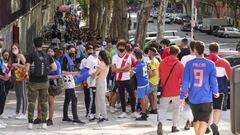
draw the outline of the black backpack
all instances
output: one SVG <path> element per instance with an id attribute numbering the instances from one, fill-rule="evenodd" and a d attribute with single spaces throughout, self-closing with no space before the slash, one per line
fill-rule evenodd
<path id="1" fill-rule="evenodd" d="M 31 66 L 31 74 L 32 74 L 37 77 L 47 77 L 50 70 L 49 60 L 49 56 L 46 52 L 42 51 L 35 51 L 32 56 L 33 60 L 33 62 Z"/>

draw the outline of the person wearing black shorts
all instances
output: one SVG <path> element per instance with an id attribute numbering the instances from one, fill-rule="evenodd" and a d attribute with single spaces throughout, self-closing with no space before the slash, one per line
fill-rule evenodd
<path id="1" fill-rule="evenodd" d="M 203 54 L 205 46 L 203 42 L 199 41 L 198 40 L 195 44 L 194 48 L 194 52 L 196 56 L 197 57 L 187 62 L 185 66 L 182 83 L 182 88 L 180 96 L 181 101 L 180 106 L 183 107 L 185 100 L 187 97 L 187 92 L 189 95 L 189 99 L 190 107 L 191 107 L 194 118 L 193 123 L 196 135 L 204 135 L 206 131 L 212 110 L 212 104 L 213 100 L 212 95 L 214 95 L 215 99 L 219 97 L 217 77 L 215 64 L 209 60 L 205 59 Z"/>

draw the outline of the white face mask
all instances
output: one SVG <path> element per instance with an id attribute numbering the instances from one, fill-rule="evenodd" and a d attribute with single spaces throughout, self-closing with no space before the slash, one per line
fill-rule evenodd
<path id="1" fill-rule="evenodd" d="M 100 52 L 101 51 L 96 51 L 96 56 L 98 57 Z"/>

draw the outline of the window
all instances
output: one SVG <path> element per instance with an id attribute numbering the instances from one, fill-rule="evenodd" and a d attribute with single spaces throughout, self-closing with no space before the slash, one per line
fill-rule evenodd
<path id="1" fill-rule="evenodd" d="M 233 28 L 227 28 L 227 31 L 233 31 Z"/>
<path id="2" fill-rule="evenodd" d="M 11 12 L 14 13 L 20 10 L 21 9 L 20 0 L 11 0 Z"/>
<path id="3" fill-rule="evenodd" d="M 149 37 L 156 37 L 158 35 L 156 34 L 149 34 L 148 38 Z"/>

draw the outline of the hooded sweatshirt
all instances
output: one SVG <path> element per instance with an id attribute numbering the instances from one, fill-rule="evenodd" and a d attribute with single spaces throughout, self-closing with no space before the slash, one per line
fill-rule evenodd
<path id="1" fill-rule="evenodd" d="M 207 58 L 215 63 L 216 66 L 218 86 L 219 90 L 220 93 L 224 93 L 227 94 L 228 92 L 228 80 L 230 79 L 231 73 L 231 69 L 230 65 L 228 61 L 224 59 L 219 57 L 217 54 L 211 53 Z"/>
<path id="2" fill-rule="evenodd" d="M 179 96 L 180 94 L 181 81 L 184 69 L 184 65 L 180 62 L 176 56 L 171 55 L 167 57 L 162 61 L 160 63 L 159 70 L 159 74 L 161 82 L 162 90 L 162 97 L 172 97 Z M 175 64 L 176 64 L 168 80 L 167 79 L 167 78 L 172 69 L 174 65 Z M 165 86 L 163 85 L 166 84 Z M 167 83 L 166 81 L 167 80 Z"/>

